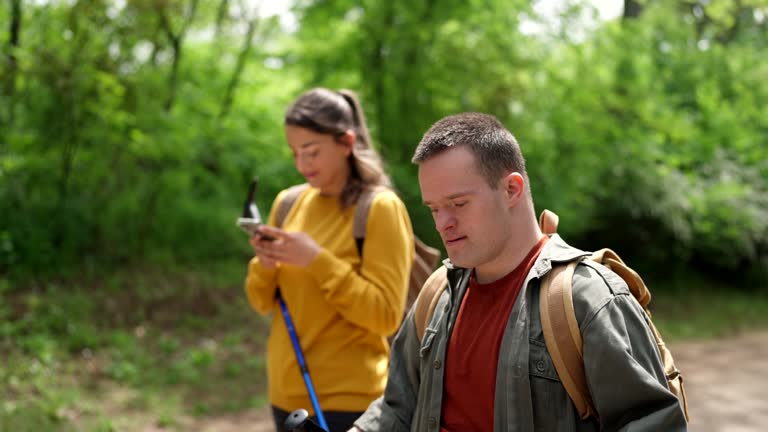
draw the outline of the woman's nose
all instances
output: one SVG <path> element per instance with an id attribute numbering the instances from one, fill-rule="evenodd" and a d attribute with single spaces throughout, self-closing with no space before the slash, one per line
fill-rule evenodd
<path id="1" fill-rule="evenodd" d="M 308 158 L 304 157 L 301 155 L 297 155 L 294 160 L 296 168 L 297 168 L 301 173 L 304 169 L 309 168 L 308 162 Z"/>

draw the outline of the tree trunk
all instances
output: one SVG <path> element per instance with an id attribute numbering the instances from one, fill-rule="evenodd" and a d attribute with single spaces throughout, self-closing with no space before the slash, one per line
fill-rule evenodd
<path id="1" fill-rule="evenodd" d="M 624 0 L 624 7 L 622 19 L 629 19 L 638 18 L 642 11 L 642 6 L 640 1 L 636 0 Z"/>
<path id="2" fill-rule="evenodd" d="M 152 50 L 148 61 L 153 67 L 157 67 L 157 61 L 158 55 L 161 49 L 160 36 L 161 29 L 155 29 L 154 33 L 150 40 L 152 46 Z M 162 19 L 160 25 L 162 29 Z"/>
<path id="3" fill-rule="evenodd" d="M 219 116 L 219 118 L 225 117 L 228 113 L 231 107 L 237 86 L 252 46 L 252 39 L 255 31 L 257 18 L 254 18 L 249 21 L 246 35 L 243 44 L 243 46 L 238 56 L 236 66 L 231 78 L 227 86 Z"/>
<path id="4" fill-rule="evenodd" d="M 383 144 L 391 142 L 386 125 L 389 124 L 387 116 L 388 94 L 385 79 L 387 75 L 387 61 L 385 54 L 388 45 L 386 39 L 388 29 L 392 28 L 395 18 L 394 4 L 390 2 L 384 2 L 378 6 L 386 8 L 381 19 L 377 22 L 369 17 L 366 26 L 366 37 L 370 42 L 370 50 L 364 57 L 369 60 L 361 62 L 362 76 L 367 77 L 372 98 L 371 103 L 375 106 L 376 120 L 376 140 L 379 144 L 380 152 L 385 159 L 390 160 L 390 147 Z"/>
<path id="5" fill-rule="evenodd" d="M 168 82 L 168 96 L 164 105 L 165 112 L 169 112 L 172 108 L 173 104 L 175 101 L 178 78 L 178 70 L 181 54 L 181 41 L 177 38 L 173 38 L 171 42 L 173 54 L 171 71 Z"/>
<path id="6" fill-rule="evenodd" d="M 396 160 L 403 163 L 408 163 L 412 156 L 412 149 L 410 145 L 402 145 L 411 141 L 413 132 L 419 127 L 414 121 L 419 116 L 411 115 L 426 109 L 431 109 L 431 105 L 425 98 L 423 87 L 414 76 L 414 71 L 420 73 L 422 69 L 401 68 L 398 72 L 402 74 L 398 79 L 398 92 L 399 112 L 407 114 L 402 118 L 409 123 L 397 129 L 398 133 L 394 142 L 398 143 L 397 147 Z M 414 36 L 415 43 L 407 45 L 403 54 L 403 65 L 411 65 L 419 63 L 423 47 L 433 45 L 434 32 L 424 35 L 422 28 L 416 28 Z M 429 0 L 424 2 L 423 8 L 416 22 L 423 23 L 425 28 L 432 28 L 435 24 L 431 21 L 434 11 L 435 1 Z"/>
<path id="7" fill-rule="evenodd" d="M 166 9 L 161 6 L 159 10 L 160 19 L 160 23 L 172 47 L 173 55 L 171 72 L 168 79 L 168 97 L 164 105 L 165 111 L 170 111 L 174 104 L 178 82 L 178 71 L 180 60 L 182 53 L 183 42 L 186 32 L 195 16 L 199 0 L 191 0 L 191 5 L 182 25 L 181 30 L 176 34 L 171 27 L 170 19 L 168 17 Z"/>
<path id="8" fill-rule="evenodd" d="M 227 13 L 229 9 L 229 0 L 221 0 L 219 7 L 217 11 L 215 27 L 215 34 L 214 36 L 215 40 L 218 40 L 220 36 L 222 26 L 227 16 Z"/>
<path id="9" fill-rule="evenodd" d="M 4 94 L 7 98 L 7 104 L 5 108 L 7 111 L 7 124 L 12 123 L 14 118 L 14 106 L 15 82 L 18 66 L 15 51 L 20 45 L 21 15 L 21 0 L 10 0 L 11 14 L 11 18 L 9 30 L 9 48 L 7 60 L 7 76 L 4 85 Z"/>

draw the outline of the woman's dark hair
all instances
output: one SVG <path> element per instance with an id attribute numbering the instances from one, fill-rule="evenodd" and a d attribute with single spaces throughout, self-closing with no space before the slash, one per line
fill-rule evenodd
<path id="1" fill-rule="evenodd" d="M 363 189 L 383 186 L 391 188 L 391 182 L 385 171 L 381 158 L 373 147 L 366 123 L 364 114 L 356 94 L 350 90 L 333 91 L 325 88 L 313 88 L 300 96 L 288 109 L 285 116 L 285 125 L 301 127 L 318 133 L 332 135 L 338 140 L 350 129 L 355 133 L 356 139 L 349 161 L 350 167 L 350 174 L 340 196 L 341 206 L 346 207 L 355 203 Z"/>

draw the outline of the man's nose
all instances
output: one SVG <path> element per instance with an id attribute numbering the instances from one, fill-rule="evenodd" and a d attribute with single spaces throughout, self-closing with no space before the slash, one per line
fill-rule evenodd
<path id="1" fill-rule="evenodd" d="M 436 229 L 441 233 L 445 232 L 456 227 L 456 219 L 452 213 L 443 209 L 442 211 L 438 211 L 435 217 L 435 221 Z"/>

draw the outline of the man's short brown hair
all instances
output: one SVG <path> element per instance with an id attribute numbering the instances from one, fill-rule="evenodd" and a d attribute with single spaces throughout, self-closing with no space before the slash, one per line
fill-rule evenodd
<path id="1" fill-rule="evenodd" d="M 486 114 L 470 112 L 448 116 L 435 123 L 424 135 L 415 151 L 412 162 L 418 164 L 452 147 L 466 146 L 475 157 L 480 174 L 485 177 L 491 188 L 496 189 L 499 180 L 505 173 L 518 172 L 528 181 L 525 165 L 525 161 L 517 141 L 513 135 L 493 116 Z"/>

